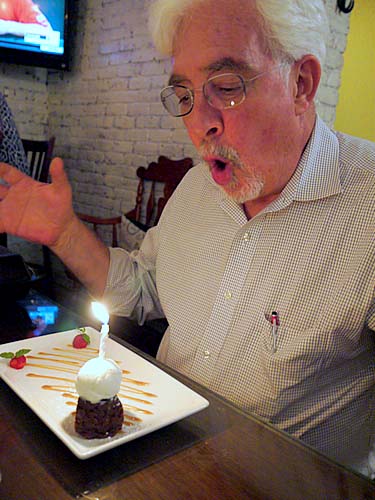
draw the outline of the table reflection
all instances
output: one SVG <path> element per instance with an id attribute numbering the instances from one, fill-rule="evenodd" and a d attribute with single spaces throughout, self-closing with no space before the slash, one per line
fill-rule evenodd
<path id="1" fill-rule="evenodd" d="M 1 301 L 0 330 L 0 344 L 72 329 L 90 325 L 100 330 L 100 323 L 94 320 L 90 322 L 78 316 L 72 311 L 56 303 L 41 293 L 32 289 L 22 298 L 17 300 L 5 299 Z M 146 325 L 140 326 L 126 318 L 112 317 L 110 324 L 111 337 L 124 340 L 142 351 L 154 356 L 165 328 L 165 323 L 161 324 L 159 329 Z M 363 475 L 373 478 L 374 474 L 370 467 L 374 468 L 375 458 L 375 445 L 368 460 L 359 463 L 351 461 L 342 462 L 348 464 Z"/>
<path id="2" fill-rule="evenodd" d="M 11 297 L 2 297 L 0 311 L 0 343 L 6 343 L 56 332 L 63 331 L 83 326 L 83 319 L 68 309 L 58 304 L 34 290 L 30 290 L 25 297 L 17 300 Z"/>

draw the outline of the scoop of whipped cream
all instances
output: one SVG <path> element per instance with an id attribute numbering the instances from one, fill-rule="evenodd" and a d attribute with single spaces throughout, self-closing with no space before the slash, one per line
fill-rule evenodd
<path id="1" fill-rule="evenodd" d="M 96 357 L 86 362 L 81 368 L 78 373 L 76 381 L 76 389 L 80 397 L 94 404 L 103 399 L 108 399 L 113 397 L 119 392 L 122 376 L 121 370 L 113 360 L 101 357 Z"/>

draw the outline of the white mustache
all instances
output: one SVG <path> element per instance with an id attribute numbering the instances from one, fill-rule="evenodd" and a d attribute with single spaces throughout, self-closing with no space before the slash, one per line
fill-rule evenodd
<path id="1" fill-rule="evenodd" d="M 199 149 L 199 153 L 202 157 L 209 156 L 216 156 L 222 159 L 227 159 L 237 167 L 241 169 L 244 168 L 242 163 L 238 152 L 234 148 L 226 146 L 221 145 L 209 144 L 203 144 Z"/>

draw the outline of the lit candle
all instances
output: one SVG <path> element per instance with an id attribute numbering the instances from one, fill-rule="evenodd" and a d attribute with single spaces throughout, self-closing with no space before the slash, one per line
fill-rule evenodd
<path id="1" fill-rule="evenodd" d="M 93 313 L 98 320 L 102 322 L 99 350 L 99 357 L 105 357 L 105 349 L 106 341 L 108 337 L 109 329 L 109 315 L 107 310 L 105 306 L 98 302 L 92 302 L 92 309 Z"/>

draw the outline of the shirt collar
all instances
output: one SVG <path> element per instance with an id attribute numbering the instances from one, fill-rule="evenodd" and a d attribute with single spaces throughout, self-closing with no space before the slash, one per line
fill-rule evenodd
<path id="1" fill-rule="evenodd" d="M 336 136 L 318 116 L 309 140 L 298 163 L 296 170 L 288 183 L 284 188 L 279 197 L 269 204 L 261 213 L 264 213 L 277 211 L 284 208 L 294 201 L 298 201 L 307 202 L 322 199 L 340 193 L 342 189 L 340 177 L 339 162 L 339 144 Z"/>
<path id="2" fill-rule="evenodd" d="M 308 201 L 325 198 L 340 193 L 342 189 L 340 177 L 339 160 L 339 144 L 336 136 L 318 116 L 317 116 L 315 125 L 313 131 L 299 162 L 295 173 L 298 181 L 294 191 L 294 200 L 301 201 Z M 294 175 L 289 183 L 293 184 Z"/>
<path id="3" fill-rule="evenodd" d="M 336 136 L 321 119 L 317 115 L 315 125 L 309 140 L 306 146 L 295 171 L 292 177 L 278 198 L 272 202 L 261 213 L 280 210 L 294 201 L 311 201 L 339 194 L 342 190 L 339 165 L 339 144 Z M 215 185 L 216 189 L 216 195 L 220 204 L 238 216 L 239 209 L 243 212 L 242 208 L 233 201 L 227 198 L 223 191 L 218 188 L 212 179 L 207 167 L 204 174 L 211 184 Z"/>

